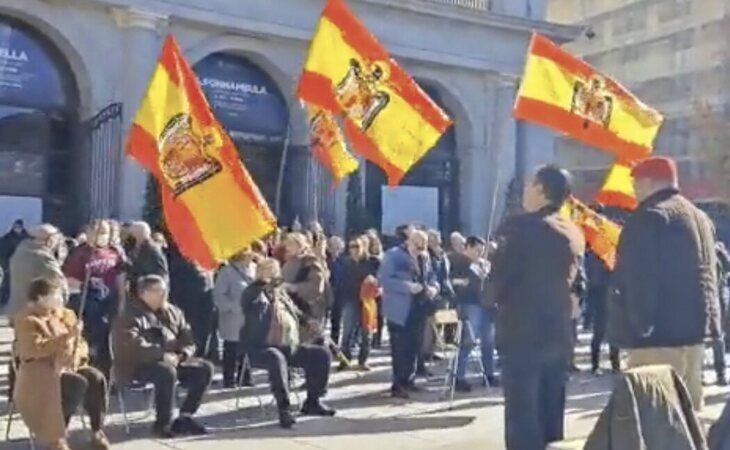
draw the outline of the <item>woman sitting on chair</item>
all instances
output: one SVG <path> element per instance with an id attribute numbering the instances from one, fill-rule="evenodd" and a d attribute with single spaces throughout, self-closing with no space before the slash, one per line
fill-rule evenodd
<path id="1" fill-rule="evenodd" d="M 110 445 L 102 429 L 102 425 L 107 403 L 107 383 L 100 371 L 86 365 L 88 361 L 88 346 L 81 336 L 81 326 L 74 313 L 63 306 L 62 287 L 63 281 L 57 278 L 38 278 L 31 282 L 28 291 L 28 303 L 14 318 L 16 338 L 16 355 L 20 362 L 14 393 L 14 399 L 18 410 L 31 433 L 45 447 L 55 450 L 68 450 L 66 431 L 69 421 L 82 401 L 90 419 L 92 434 L 90 448 L 94 450 L 107 450 Z"/>

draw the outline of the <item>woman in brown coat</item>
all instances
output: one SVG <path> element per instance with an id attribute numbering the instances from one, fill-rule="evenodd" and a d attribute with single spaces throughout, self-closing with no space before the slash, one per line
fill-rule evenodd
<path id="1" fill-rule="evenodd" d="M 81 336 L 81 328 L 74 313 L 63 306 L 61 283 L 56 279 L 39 278 L 31 282 L 28 292 L 28 303 L 14 318 L 16 341 L 15 353 L 20 363 L 14 393 L 14 398 L 19 412 L 30 431 L 43 446 L 55 450 L 69 450 L 66 440 L 66 428 L 70 419 L 82 401 L 90 419 L 92 431 L 90 448 L 94 450 L 105 450 L 110 448 L 108 440 L 101 429 L 107 402 L 106 380 L 98 370 L 85 366 L 88 359 L 88 346 Z"/>

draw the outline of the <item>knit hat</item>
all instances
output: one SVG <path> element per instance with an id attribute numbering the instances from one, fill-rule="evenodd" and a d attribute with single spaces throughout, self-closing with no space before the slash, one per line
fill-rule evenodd
<path id="1" fill-rule="evenodd" d="M 676 186 L 678 183 L 678 172 L 676 162 L 670 158 L 664 157 L 652 157 L 639 162 L 632 170 L 632 176 L 636 179 L 648 178 L 660 181 L 665 181 L 671 183 Z"/>

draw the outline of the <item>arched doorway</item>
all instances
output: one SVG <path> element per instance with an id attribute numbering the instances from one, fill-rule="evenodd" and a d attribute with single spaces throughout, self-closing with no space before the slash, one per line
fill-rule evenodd
<path id="1" fill-rule="evenodd" d="M 75 79 L 68 63 L 61 53 L 50 41 L 29 25 L 14 18 L 0 15 L 0 233 L 16 218 L 22 218 L 31 224 L 46 220 L 68 230 L 74 226 L 78 215 L 78 206 L 74 200 L 78 186 L 78 165 L 73 153 L 77 142 L 79 94 Z"/>
<path id="2" fill-rule="evenodd" d="M 460 229 L 459 184 L 459 165 L 455 130 L 453 125 L 444 134 L 437 143 L 408 173 L 398 188 L 388 188 L 384 172 L 368 162 L 366 172 L 366 207 L 376 227 L 386 234 L 391 234 L 394 226 L 418 217 L 424 217 L 423 224 L 437 229 L 444 233 Z M 421 88 L 449 115 L 437 90 L 422 84 Z"/>
<path id="3" fill-rule="evenodd" d="M 273 208 L 276 201 L 278 176 L 286 138 L 289 116 L 287 104 L 280 90 L 272 78 L 263 70 L 244 57 L 230 53 L 221 52 L 211 54 L 195 64 L 194 69 L 199 78 L 201 85 L 215 115 L 234 141 L 243 162 L 269 204 Z"/>

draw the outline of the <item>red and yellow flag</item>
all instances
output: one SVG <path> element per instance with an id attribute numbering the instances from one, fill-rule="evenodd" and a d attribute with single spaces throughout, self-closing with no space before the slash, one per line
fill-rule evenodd
<path id="1" fill-rule="evenodd" d="M 413 165 L 432 147 L 451 124 L 450 119 L 418 86 L 412 78 L 394 61 L 383 47 L 346 6 L 342 0 L 328 0 L 312 39 L 297 90 L 298 97 L 310 105 L 322 108 L 342 117 L 346 135 L 354 151 L 377 165 L 386 172 L 389 184 L 396 185 Z"/>
<path id="2" fill-rule="evenodd" d="M 596 201 L 606 206 L 613 206 L 628 210 L 633 210 L 639 205 L 634 191 L 633 182 L 631 171 L 633 164 L 629 162 L 616 161 L 610 169 L 602 186 L 595 198 Z"/>
<path id="3" fill-rule="evenodd" d="M 589 249 L 602 261 L 609 270 L 613 270 L 615 266 L 617 249 L 621 231 L 621 226 L 593 210 L 574 197 L 570 197 L 566 202 L 562 209 L 562 213 L 582 229 Z"/>
<path id="4" fill-rule="evenodd" d="M 583 143 L 612 153 L 622 160 L 633 160 L 645 157 L 651 152 L 654 140 L 663 121 L 661 114 L 643 103 L 614 80 L 602 74 L 580 59 L 569 54 L 548 39 L 538 34 L 533 34 L 522 80 L 513 112 L 516 118 L 536 123 L 565 134 Z"/>
<path id="5" fill-rule="evenodd" d="M 328 170 L 332 177 L 335 185 L 359 167 L 359 162 L 346 148 L 340 129 L 332 112 L 320 108 L 307 106 L 309 122 L 310 148 L 315 159 Z"/>
<path id="6" fill-rule="evenodd" d="M 155 176 L 161 187 L 163 208 L 167 225 L 179 249 L 184 256 L 206 268 L 213 268 L 256 240 L 273 231 L 276 221 L 259 191 L 241 162 L 237 150 L 221 126 L 215 119 L 194 74 L 173 37 L 169 35 L 165 40 L 161 56 L 155 69 L 148 88 L 134 119 L 125 151 Z"/>

